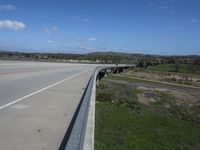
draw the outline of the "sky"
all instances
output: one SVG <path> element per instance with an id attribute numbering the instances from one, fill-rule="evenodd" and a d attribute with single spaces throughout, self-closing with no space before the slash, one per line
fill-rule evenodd
<path id="1" fill-rule="evenodd" d="M 158 54 L 161 55 L 200 55 L 200 0 L 0 0 L 0 50 L 30 52 L 43 52 L 76 53 L 102 52 L 109 51 L 132 53 Z"/>

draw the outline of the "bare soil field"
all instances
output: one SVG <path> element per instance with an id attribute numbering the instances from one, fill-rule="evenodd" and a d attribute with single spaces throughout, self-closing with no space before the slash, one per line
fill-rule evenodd
<path id="1" fill-rule="evenodd" d="M 154 71 L 149 70 L 133 69 L 134 70 L 129 70 L 124 73 L 124 74 L 136 77 L 152 80 L 155 80 L 169 82 L 183 84 L 196 86 L 200 86 L 200 75 L 198 74 L 180 73 L 172 72 Z"/>

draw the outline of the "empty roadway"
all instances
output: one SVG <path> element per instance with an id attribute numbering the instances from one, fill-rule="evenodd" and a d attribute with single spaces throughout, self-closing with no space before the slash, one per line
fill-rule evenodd
<path id="1" fill-rule="evenodd" d="M 53 63 L 31 62 L 0 61 L 0 149 L 9 150 L 27 150 L 25 149 L 36 150 L 43 149 L 54 150 L 58 148 L 78 104 L 96 65 L 82 64 Z"/>

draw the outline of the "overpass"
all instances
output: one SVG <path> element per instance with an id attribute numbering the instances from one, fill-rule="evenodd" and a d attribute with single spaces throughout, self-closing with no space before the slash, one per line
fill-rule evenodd
<path id="1" fill-rule="evenodd" d="M 45 149 L 51 150 L 60 149 L 94 149 L 94 128 L 95 106 L 95 94 L 96 82 L 109 72 L 118 73 L 131 66 L 122 65 L 118 66 L 114 65 L 110 66 L 90 64 L 78 64 L 56 63 L 26 62 L 16 62 L 2 61 L 0 64 L 0 149 L 9 150 L 24 150 L 28 149 L 32 150 Z"/>

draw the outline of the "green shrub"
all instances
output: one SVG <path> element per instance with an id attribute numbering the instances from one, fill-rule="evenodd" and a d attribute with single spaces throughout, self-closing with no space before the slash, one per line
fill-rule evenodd
<path id="1" fill-rule="evenodd" d="M 101 92 L 97 93 L 96 99 L 98 100 L 96 101 L 103 102 L 111 102 L 112 101 L 114 96 L 113 95 L 112 93 L 108 92 Z"/>

